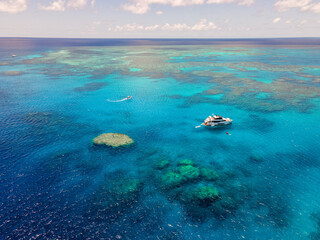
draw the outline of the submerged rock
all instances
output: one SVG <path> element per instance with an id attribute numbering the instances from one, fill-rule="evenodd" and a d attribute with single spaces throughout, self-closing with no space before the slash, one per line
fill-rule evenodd
<path id="1" fill-rule="evenodd" d="M 88 83 L 83 86 L 79 87 L 73 89 L 73 91 L 78 92 L 86 92 L 95 91 L 99 90 L 105 86 L 107 86 L 107 83 L 103 82 L 91 82 L 93 83 Z"/>
<path id="2" fill-rule="evenodd" d="M 194 166 L 195 165 L 193 161 L 194 160 L 187 159 L 183 159 L 179 161 L 177 165 L 180 166 L 185 166 L 189 165 Z"/>
<path id="3" fill-rule="evenodd" d="M 162 170 L 169 167 L 170 163 L 168 160 L 162 160 L 158 162 L 154 165 L 155 170 L 156 169 Z"/>
<path id="4" fill-rule="evenodd" d="M 5 74 L 3 75 L 10 76 L 17 76 L 23 74 L 19 71 L 6 71 L 1 73 Z"/>
<path id="5" fill-rule="evenodd" d="M 181 175 L 184 179 L 190 180 L 194 180 L 198 178 L 200 174 L 200 173 L 199 169 L 193 166 L 189 165 L 179 166 L 179 171 Z"/>
<path id="6" fill-rule="evenodd" d="M 121 179 L 120 181 L 116 183 L 112 189 L 112 193 L 117 200 L 126 200 L 134 198 L 137 193 L 141 190 L 142 186 L 142 184 L 140 180 L 136 179 Z"/>
<path id="7" fill-rule="evenodd" d="M 198 188 L 193 191 L 193 198 L 198 201 L 201 202 L 212 202 L 216 200 L 219 196 L 219 192 L 216 188 L 209 186 L 205 186 Z"/>
<path id="8" fill-rule="evenodd" d="M 263 162 L 263 158 L 261 156 L 257 155 L 251 155 L 249 159 L 251 161 L 249 162 L 256 163 L 262 163 Z"/>
<path id="9" fill-rule="evenodd" d="M 219 177 L 218 173 L 215 171 L 209 168 L 201 168 L 200 170 L 200 174 L 201 178 L 208 181 L 212 181 L 218 179 Z"/>
<path id="10" fill-rule="evenodd" d="M 97 145 L 104 145 L 114 147 L 126 146 L 131 144 L 134 143 L 133 139 L 132 139 L 128 136 L 124 134 L 116 133 L 104 133 L 93 139 L 93 143 Z"/>
<path id="11" fill-rule="evenodd" d="M 190 217 L 192 221 L 203 222 L 208 219 L 216 216 L 214 212 L 215 212 L 216 205 L 220 200 L 219 191 L 214 187 L 210 185 L 205 185 L 199 184 L 197 185 L 193 185 L 188 187 L 184 189 L 179 200 L 183 205 L 184 211 L 188 217 Z"/>
<path id="12" fill-rule="evenodd" d="M 168 172 L 162 176 L 161 181 L 163 188 L 167 188 L 166 189 L 177 187 L 181 185 L 184 179 L 183 178 L 179 173 L 175 173 L 175 172 L 170 171 Z"/>

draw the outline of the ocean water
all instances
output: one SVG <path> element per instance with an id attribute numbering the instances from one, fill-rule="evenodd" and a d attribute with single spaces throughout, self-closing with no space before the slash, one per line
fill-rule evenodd
<path id="1" fill-rule="evenodd" d="M 163 40 L 146 40 L 34 39 L 19 39 L 1 38 L 0 46 L 0 239 L 263 239 L 320 239 L 320 46 L 320 39 L 186 40 L 181 39 Z M 131 146 L 115 148 L 93 145 L 92 139 L 103 133 L 124 133 L 135 141 Z M 233 124 L 224 128 L 194 128 L 212 113 L 232 118 Z M 187 167 L 180 163 L 184 159 L 193 160 Z M 128 96 L 133 96 L 129 101 L 115 102 Z"/>

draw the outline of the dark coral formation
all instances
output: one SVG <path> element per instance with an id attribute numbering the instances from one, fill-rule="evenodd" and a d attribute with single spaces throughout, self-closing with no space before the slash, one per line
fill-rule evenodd
<path id="1" fill-rule="evenodd" d="M 17 76 L 22 74 L 22 72 L 18 71 L 5 71 L 0 73 L 4 74 L 2 75 L 9 76 Z"/>
<path id="2" fill-rule="evenodd" d="M 314 213 L 311 215 L 311 219 L 315 222 L 315 231 L 311 232 L 309 236 L 310 239 L 312 240 L 316 240 L 320 239 L 320 212 L 316 212 L 318 213 Z"/>
<path id="3" fill-rule="evenodd" d="M 103 208 L 112 209 L 117 208 L 121 205 L 127 206 L 136 203 L 143 188 L 143 184 L 139 179 L 135 177 L 125 176 L 125 174 L 121 172 L 114 172 L 106 175 L 98 190 L 95 195 L 99 201 Z"/>
<path id="4" fill-rule="evenodd" d="M 91 82 L 93 83 L 88 83 L 83 86 L 79 87 L 73 89 L 73 91 L 78 92 L 87 92 L 96 91 L 101 89 L 108 84 L 104 82 Z"/>
<path id="5" fill-rule="evenodd" d="M 169 160 L 165 159 L 164 160 L 158 161 L 158 162 L 154 164 L 154 168 L 157 169 L 161 170 L 169 167 L 170 163 Z"/>
<path id="6" fill-rule="evenodd" d="M 229 214 L 234 213 L 243 202 L 242 200 L 247 193 L 245 187 L 236 185 L 233 181 L 233 175 L 223 172 L 218 173 L 216 170 L 211 167 L 198 165 L 192 159 L 182 159 L 176 163 L 176 165 L 169 163 L 165 159 L 165 167 L 159 167 L 155 167 L 156 172 L 152 174 L 155 179 L 160 191 L 167 196 L 168 199 L 172 201 L 177 201 L 182 205 L 186 215 L 190 217 L 192 220 L 201 222 L 213 217 L 224 219 Z M 154 165 L 159 166 L 164 160 L 161 160 Z"/>

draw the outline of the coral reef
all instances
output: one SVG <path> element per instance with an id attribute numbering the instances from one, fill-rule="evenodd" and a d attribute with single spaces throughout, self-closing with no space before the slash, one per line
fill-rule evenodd
<path id="1" fill-rule="evenodd" d="M 270 52 L 262 52 L 251 49 L 218 49 L 214 47 L 204 46 L 200 48 L 190 47 L 186 48 L 179 46 L 172 48 L 167 46 L 161 47 L 151 47 L 131 49 L 125 47 L 121 48 L 92 49 L 88 52 L 80 48 L 51 52 L 37 58 L 22 60 L 23 64 L 65 64 L 67 68 L 62 69 L 49 67 L 43 71 L 50 76 L 69 75 L 79 75 L 90 74 L 93 79 L 99 79 L 107 75 L 118 72 L 125 75 L 154 78 L 158 79 L 170 77 L 180 82 L 195 82 L 200 81 L 208 84 L 208 88 L 198 95 L 186 97 L 184 106 L 209 102 L 224 104 L 232 104 L 247 109 L 257 109 L 270 112 L 283 110 L 288 108 L 304 112 L 310 110 L 313 106 L 308 100 L 320 97 L 320 90 L 313 84 L 319 82 L 319 78 L 310 73 L 310 69 L 318 71 L 320 66 L 312 65 L 304 66 L 300 65 L 278 64 L 259 62 L 255 57 L 259 55 L 274 54 Z M 234 55 L 247 57 L 247 61 L 237 62 L 230 61 Z M 214 99 L 215 95 L 225 93 L 220 99 Z M 259 98 L 261 92 L 265 97 Z M 284 73 L 289 73 L 285 77 Z"/>
<path id="2" fill-rule="evenodd" d="M 85 92 L 96 91 L 102 88 L 107 85 L 108 85 L 107 83 L 103 82 L 91 82 L 93 83 L 88 83 L 83 86 L 79 87 L 73 89 L 73 91 L 78 92 Z"/>
<path id="3" fill-rule="evenodd" d="M 9 76 L 17 76 L 23 74 L 19 71 L 6 71 L 1 73 L 4 75 Z"/>
<path id="4" fill-rule="evenodd" d="M 98 189 L 95 193 L 94 196 L 100 204 L 99 204 L 102 209 L 107 209 L 111 211 L 118 209 L 123 211 L 132 204 L 137 202 L 140 194 L 143 189 L 143 182 L 139 179 L 133 176 L 126 176 L 127 174 L 121 171 L 117 171 L 106 174 Z"/>
<path id="5" fill-rule="evenodd" d="M 246 187 L 243 185 L 238 185 L 233 175 L 220 169 L 219 172 L 208 166 L 202 166 L 189 159 L 182 159 L 174 166 L 167 160 L 158 161 L 153 167 L 153 171 L 149 176 L 154 177 L 156 181 L 155 180 L 156 187 L 160 187 L 160 191 L 171 201 L 177 201 L 182 205 L 184 212 L 192 221 L 203 222 L 210 218 L 215 217 L 219 219 L 225 219 L 228 214 L 234 213 L 243 202 L 247 193 Z M 157 167 L 159 166 L 166 166 L 164 167 Z"/>
<path id="6" fill-rule="evenodd" d="M 189 165 L 194 166 L 195 165 L 193 161 L 189 159 L 183 159 L 179 161 L 177 165 L 180 166 L 184 166 Z"/>
<path id="7" fill-rule="evenodd" d="M 317 229 L 309 234 L 309 238 L 312 240 L 316 240 L 320 239 L 320 212 L 315 212 L 317 213 L 312 213 L 311 215 L 311 219 L 315 222 L 316 228 Z"/>
<path id="8" fill-rule="evenodd" d="M 215 171 L 209 168 L 205 167 L 201 168 L 200 169 L 200 174 L 201 178 L 202 178 L 208 181 L 212 181 L 218 179 L 219 177 L 218 173 Z"/>
<path id="9" fill-rule="evenodd" d="M 158 162 L 154 165 L 154 168 L 157 169 L 161 170 L 169 167 L 170 163 L 169 160 L 163 159 L 165 160 L 162 160 Z"/>
<path id="10" fill-rule="evenodd" d="M 141 190 L 142 186 L 142 184 L 140 180 L 138 179 L 121 179 L 117 182 L 116 182 L 112 188 L 112 194 L 116 200 L 121 200 L 121 201 L 125 200 L 126 201 L 129 199 L 134 199 L 135 195 Z"/>
<path id="11" fill-rule="evenodd" d="M 181 166 L 177 169 L 179 169 L 179 172 L 182 178 L 188 180 L 194 180 L 198 178 L 200 174 L 200 172 L 198 168 L 191 165 L 184 165 L 186 166 Z"/>
<path id="12" fill-rule="evenodd" d="M 180 186 L 183 182 L 184 180 L 182 176 L 178 173 L 170 171 L 166 173 L 161 177 L 161 181 L 163 188 L 168 189 Z"/>
<path id="13" fill-rule="evenodd" d="M 122 146 L 126 146 L 131 144 L 135 142 L 128 136 L 124 134 L 116 133 L 104 133 L 93 139 L 93 143 L 96 145 L 104 145 L 114 147 L 114 148 Z"/>
<path id="14" fill-rule="evenodd" d="M 215 188 L 211 186 L 204 186 L 195 189 L 191 192 L 192 198 L 195 201 L 200 203 L 200 204 L 204 203 L 208 203 L 213 202 L 219 197 L 219 191 Z"/>

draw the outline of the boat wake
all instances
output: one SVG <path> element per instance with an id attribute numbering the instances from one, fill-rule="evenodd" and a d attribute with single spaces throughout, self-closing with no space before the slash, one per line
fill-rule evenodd
<path id="1" fill-rule="evenodd" d="M 111 102 L 120 102 L 128 100 L 132 98 L 133 97 L 129 96 L 120 100 L 114 100 L 106 99 L 106 101 Z"/>

